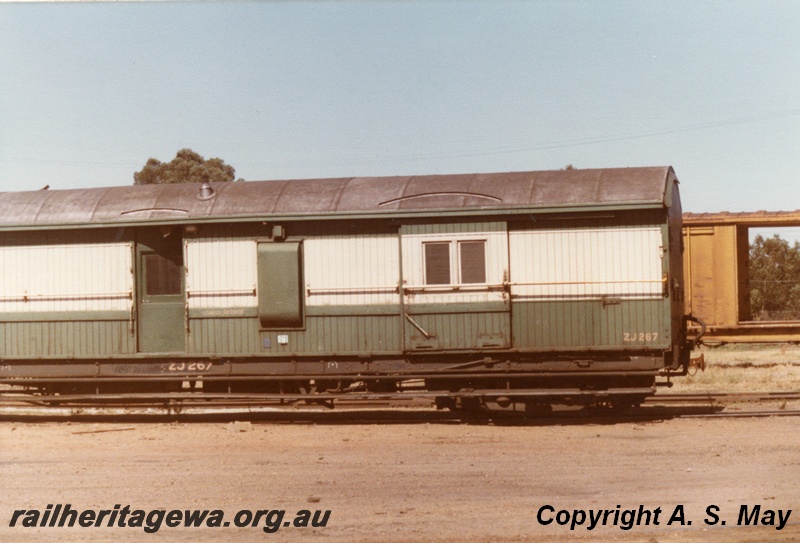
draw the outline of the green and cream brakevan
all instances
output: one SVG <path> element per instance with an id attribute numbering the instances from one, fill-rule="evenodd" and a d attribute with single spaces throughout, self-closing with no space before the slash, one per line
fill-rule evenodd
<path id="1" fill-rule="evenodd" d="M 472 407 L 488 402 L 537 408 L 554 403 L 637 403 L 654 391 L 656 377 L 683 373 L 695 338 L 688 338 L 683 299 L 681 211 L 677 180 L 670 167 L 392 177 L 373 177 L 119 187 L 0 194 L 0 383 L 43 396 L 58 394 L 59 401 L 90 399 L 108 395 L 135 400 L 191 397 L 329 401 L 339 398 L 427 397 L 447 407 Z"/>

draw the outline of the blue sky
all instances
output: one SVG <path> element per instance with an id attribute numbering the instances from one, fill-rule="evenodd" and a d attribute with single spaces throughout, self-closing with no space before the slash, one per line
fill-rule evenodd
<path id="1" fill-rule="evenodd" d="M 681 182 L 685 211 L 791 210 L 800 208 L 800 1 L 777 2 L 474 1 L 13 4 L 0 4 L 0 191 L 127 185 L 150 156 L 167 162 L 184 146 L 208 157 L 220 156 L 246 180 L 375 175 L 399 175 L 558 169 L 570 164 L 580 168 L 673 165 Z"/>

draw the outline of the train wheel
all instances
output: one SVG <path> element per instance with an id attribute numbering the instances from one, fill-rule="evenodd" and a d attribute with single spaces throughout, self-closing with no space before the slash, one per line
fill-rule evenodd
<path id="1" fill-rule="evenodd" d="M 469 397 L 465 398 L 459 398 L 455 399 L 454 407 L 449 408 L 464 422 L 469 423 L 485 423 L 491 419 L 490 413 L 484 401 L 480 398 Z"/>
<path id="2" fill-rule="evenodd" d="M 536 402 L 525 402 L 525 417 L 528 418 L 530 417 L 533 418 L 545 416 L 549 416 L 552 412 L 552 404 L 548 403 Z"/>
<path id="3" fill-rule="evenodd" d="M 624 397 L 616 399 L 610 401 L 610 407 L 616 411 L 623 412 L 629 411 L 637 408 L 641 406 L 645 399 L 644 397 L 635 396 L 631 397 Z"/>

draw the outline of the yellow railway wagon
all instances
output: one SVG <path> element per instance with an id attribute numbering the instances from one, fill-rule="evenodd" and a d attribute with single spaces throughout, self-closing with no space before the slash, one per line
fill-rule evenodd
<path id="1" fill-rule="evenodd" d="M 753 319 L 750 304 L 749 259 L 749 229 L 754 228 L 800 227 L 800 211 L 786 212 L 758 212 L 687 213 L 683 214 L 684 274 L 686 278 L 686 313 L 696 316 L 706 324 L 705 342 L 800 342 L 800 321 L 757 321 Z"/>

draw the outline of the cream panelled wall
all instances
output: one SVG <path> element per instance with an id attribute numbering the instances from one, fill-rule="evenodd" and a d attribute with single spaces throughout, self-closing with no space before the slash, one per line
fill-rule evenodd
<path id="1" fill-rule="evenodd" d="M 398 288 L 400 279 L 399 248 L 398 235 L 390 235 L 356 236 L 337 235 L 306 239 L 304 243 L 305 280 L 307 297 L 306 301 L 309 306 L 348 305 L 376 305 L 399 304 Z"/>
<path id="2" fill-rule="evenodd" d="M 0 247 L 0 312 L 18 313 L 92 311 L 130 311 L 133 301 L 132 247 L 130 243 L 32 246 Z"/>
<path id="3" fill-rule="evenodd" d="M 642 227 L 644 228 L 547 230 L 515 231 L 510 233 L 512 297 L 519 299 L 543 299 L 547 300 L 595 298 L 605 296 L 627 299 L 662 298 L 664 289 L 662 265 L 664 251 L 661 227 Z"/>
<path id="4" fill-rule="evenodd" d="M 206 240 L 187 240 L 185 244 L 186 282 L 187 299 L 190 309 L 226 308 L 235 307 L 255 307 L 257 303 L 256 291 L 257 277 L 257 267 L 256 263 L 257 245 L 255 240 L 214 238 Z"/>

